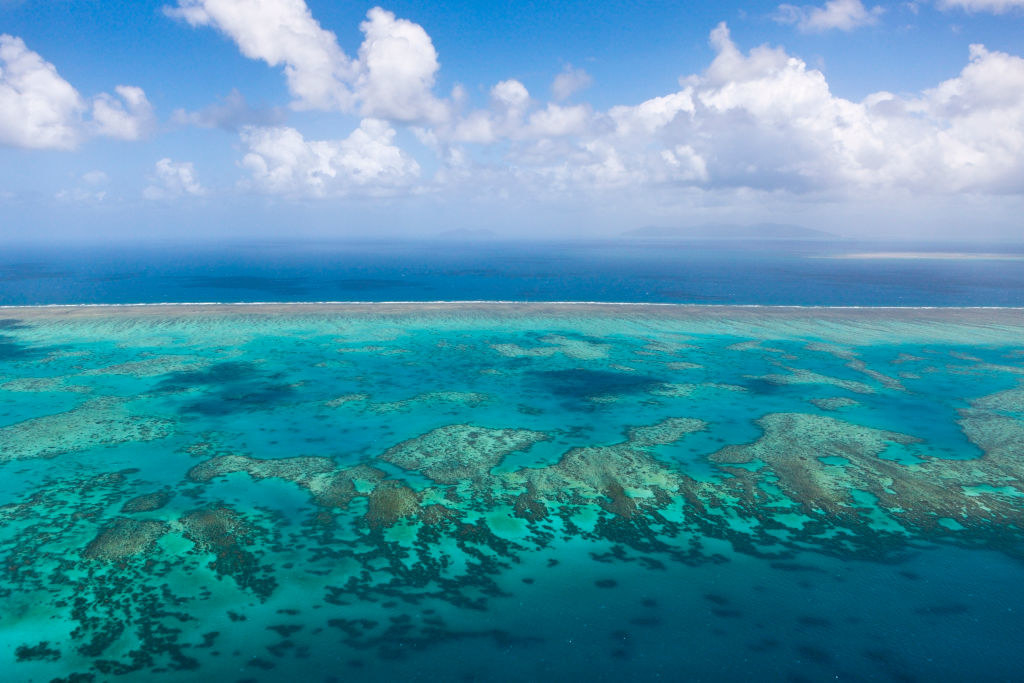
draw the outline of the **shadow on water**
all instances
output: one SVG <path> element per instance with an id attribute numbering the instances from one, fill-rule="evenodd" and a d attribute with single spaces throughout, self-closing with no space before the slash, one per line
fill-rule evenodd
<path id="1" fill-rule="evenodd" d="M 543 387 L 547 391 L 557 396 L 580 399 L 597 396 L 645 393 L 665 382 L 663 379 L 631 373 L 576 368 L 567 370 L 539 371 L 530 373 Z"/>
<path id="2" fill-rule="evenodd" d="M 762 379 L 756 378 L 749 378 L 736 382 L 747 389 L 752 393 L 757 395 L 776 394 L 780 392 L 783 388 L 778 384 Z"/>
<path id="3" fill-rule="evenodd" d="M 175 372 L 157 386 L 157 391 L 175 393 L 199 389 L 204 391 L 202 398 L 182 406 L 179 412 L 211 416 L 227 415 L 234 412 L 267 409 L 274 407 L 293 394 L 294 390 L 289 384 L 269 381 L 275 379 L 262 377 L 254 364 L 245 362 L 223 362 L 202 370 Z"/>
<path id="4" fill-rule="evenodd" d="M 14 360 L 14 361 L 34 358 L 52 350 L 52 347 L 36 347 L 19 341 L 15 336 L 8 334 L 0 334 L 0 361 Z M 7 331 L 27 330 L 30 326 L 18 319 L 12 318 L 0 319 L 0 330 Z"/>
<path id="5" fill-rule="evenodd" d="M 181 371 L 172 373 L 157 386 L 157 390 L 171 392 L 188 390 L 201 386 L 209 386 L 213 387 L 255 379 L 259 375 L 254 363 L 230 361 L 213 365 L 203 370 Z"/>

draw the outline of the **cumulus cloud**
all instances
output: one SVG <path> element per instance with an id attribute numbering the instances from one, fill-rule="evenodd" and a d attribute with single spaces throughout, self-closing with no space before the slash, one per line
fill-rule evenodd
<path id="1" fill-rule="evenodd" d="M 177 6 L 164 8 L 167 14 L 183 20 L 193 27 L 209 26 L 231 38 L 245 57 L 263 61 L 272 67 L 283 66 L 294 109 L 333 110 L 404 122 L 422 121 L 437 122 L 447 117 L 449 104 L 435 97 L 432 92 L 439 65 L 436 51 L 429 36 L 422 27 L 378 7 L 371 9 L 359 27 L 365 36 L 356 59 L 350 58 L 341 48 L 334 33 L 321 27 L 303 0 L 178 0 Z"/>
<path id="2" fill-rule="evenodd" d="M 434 96 L 439 57 L 424 28 L 377 7 L 369 11 L 360 28 L 365 36 L 356 58 L 345 56 L 332 33 L 320 27 L 302 0 L 181 0 L 172 13 L 194 25 L 211 25 L 232 38 L 246 56 L 284 67 L 294 106 L 360 113 L 364 118 L 358 129 L 345 139 L 309 140 L 292 127 L 243 124 L 245 184 L 253 190 L 295 197 L 392 194 L 421 188 L 419 164 L 395 144 L 394 123 L 412 124 L 418 139 L 437 156 L 440 167 L 431 180 L 433 186 L 490 183 L 508 192 L 517 187 L 540 193 L 594 191 L 610 188 L 652 188 L 799 193 L 914 192 L 1024 192 L 1024 60 L 975 45 L 961 74 L 914 96 L 879 92 L 857 101 L 834 95 L 824 74 L 782 48 L 762 45 L 744 52 L 733 41 L 724 22 L 709 34 L 715 56 L 705 71 L 680 78 L 679 89 L 641 102 L 596 112 L 586 104 L 569 105 L 564 102 L 590 82 L 587 73 L 567 65 L 552 84 L 552 102 L 537 101 L 521 81 L 509 78 L 493 85 L 487 107 L 463 111 L 465 94 L 457 87 L 448 101 Z M 881 9 L 867 9 L 860 0 L 830 0 L 822 6 L 782 5 L 777 16 L 804 31 L 850 30 L 876 21 Z M 178 115 L 197 125 L 217 125 L 245 103 L 239 95 L 224 111 Z M 989 0 L 989 6 L 1009 6 L 1010 0 Z M 964 6 L 985 0 L 946 0 Z"/>
<path id="3" fill-rule="evenodd" d="M 357 89 L 363 115 L 402 121 L 441 121 L 447 117 L 447 105 L 433 96 L 432 90 L 439 65 L 436 51 L 429 36 L 421 26 L 403 19 L 397 19 L 394 14 L 377 7 L 368 12 L 368 19 L 359 26 L 366 37 L 359 50 Z"/>
<path id="4" fill-rule="evenodd" d="M 21 38 L 0 34 L 0 144 L 30 148 L 73 149 L 89 136 L 96 135 L 132 140 L 140 139 L 152 129 L 155 123 L 152 107 L 140 87 L 120 85 L 115 88 L 116 97 L 103 92 L 91 101 L 91 122 L 83 118 L 89 106 L 74 87 L 60 76 L 55 66 L 27 47 Z"/>
<path id="5" fill-rule="evenodd" d="M 1017 9 L 1024 9 L 1024 0 L 939 0 L 939 7 L 943 9 L 961 9 L 970 12 L 986 12 L 998 14 L 1005 13 Z"/>
<path id="6" fill-rule="evenodd" d="M 263 61 L 274 67 L 283 65 L 289 89 L 295 99 L 292 105 L 298 109 L 350 109 L 353 103 L 353 96 L 348 85 L 355 76 L 354 66 L 338 45 L 334 34 L 320 27 L 303 0 L 179 0 L 177 7 L 165 7 L 166 14 L 186 21 L 190 26 L 210 26 L 231 38 L 245 57 Z"/>
<path id="7" fill-rule="evenodd" d="M 22 39 L 5 34 L 0 36 L 0 143 L 19 147 L 38 148 L 71 149 L 78 144 L 82 136 L 79 124 L 85 104 L 77 91 L 57 73 L 57 69 L 38 54 L 28 49 Z"/>
<path id="8" fill-rule="evenodd" d="M 199 182 L 192 162 L 175 162 L 168 158 L 163 158 L 155 163 L 154 174 L 151 184 L 143 190 L 143 197 L 150 200 L 167 200 L 180 198 L 186 196 L 201 196 L 206 194 L 206 190 Z"/>
<path id="9" fill-rule="evenodd" d="M 395 130 L 382 120 L 366 119 L 344 140 L 306 140 L 299 131 L 288 127 L 248 127 L 242 130 L 241 137 L 248 150 L 241 163 L 250 175 L 247 186 L 268 193 L 299 197 L 319 197 L 345 195 L 385 195 L 411 186 L 420 175 L 420 167 L 414 160 L 394 144 Z"/>
<path id="10" fill-rule="evenodd" d="M 566 64 L 562 71 L 555 78 L 551 87 L 552 94 L 555 100 L 560 102 L 567 99 L 577 92 L 585 89 L 590 86 L 592 82 L 592 78 L 585 70 L 573 67 L 571 64 Z"/>
<path id="11" fill-rule="evenodd" d="M 742 53 L 722 23 L 709 36 L 717 56 L 703 73 L 680 78 L 681 90 L 633 105 L 616 106 L 604 113 L 557 111 L 553 105 L 531 112 L 528 93 L 512 81 L 495 88 L 495 107 L 476 128 L 501 133 L 499 110 L 513 113 L 506 117 L 521 123 L 511 132 L 520 143 L 511 146 L 503 160 L 508 181 L 528 184 L 535 193 L 599 191 L 603 188 L 696 188 L 700 190 L 750 190 L 766 192 L 847 194 L 908 191 L 916 193 L 1024 192 L 1024 59 L 974 45 L 962 73 L 914 97 L 878 92 L 856 102 L 832 94 L 824 74 L 780 48 L 763 45 Z M 495 165 L 490 176 L 476 171 L 471 178 L 494 177 L 502 171 Z M 470 135 L 455 139 L 472 145 Z M 572 121 L 561 127 L 551 122 Z"/>
<path id="12" fill-rule="evenodd" d="M 146 136 L 155 126 L 156 121 L 152 106 L 140 87 L 120 85 L 115 87 L 115 91 L 120 99 L 104 93 L 94 98 L 92 105 L 92 121 L 97 134 L 125 140 L 137 140 Z"/>
<path id="13" fill-rule="evenodd" d="M 877 23 L 878 17 L 883 13 L 883 9 L 877 5 L 869 11 L 860 0 L 829 0 L 823 7 L 785 4 L 779 6 L 774 18 L 781 23 L 795 24 L 801 32 L 823 32 L 835 29 L 846 31 Z M 986 0 L 965 0 L 969 2 Z"/>
<path id="14" fill-rule="evenodd" d="M 583 134 L 591 123 L 592 113 L 588 105 L 575 105 L 571 106 L 549 103 L 542 109 L 538 109 L 525 86 L 519 80 L 509 79 L 498 83 L 490 89 L 490 109 L 472 111 L 455 121 L 454 125 L 441 127 L 437 132 L 438 138 L 451 142 L 492 143 L 502 139 L 523 140 Z"/>
<path id="15" fill-rule="evenodd" d="M 220 128 L 225 130 L 236 131 L 247 125 L 274 125 L 284 122 L 285 113 L 280 108 L 255 108 L 249 105 L 245 98 L 237 89 L 233 89 L 230 93 L 219 101 L 200 110 L 190 112 L 183 109 L 176 109 L 171 116 L 172 122 L 178 125 L 189 125 L 201 128 Z"/>

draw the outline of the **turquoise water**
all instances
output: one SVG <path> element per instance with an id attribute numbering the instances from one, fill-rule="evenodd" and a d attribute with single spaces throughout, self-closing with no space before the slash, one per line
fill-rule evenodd
<path id="1" fill-rule="evenodd" d="M 268 680 L 592 678 L 912 680 L 930 678 L 1015 679 L 1023 618 L 1024 318 L 1016 311 L 862 311 L 652 307 L 371 305 L 343 307 L 9 309 L 0 334 L 0 666 L 9 680 Z"/>

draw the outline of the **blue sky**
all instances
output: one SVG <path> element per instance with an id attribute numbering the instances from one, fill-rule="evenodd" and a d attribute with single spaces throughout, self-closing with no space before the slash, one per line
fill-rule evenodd
<path id="1" fill-rule="evenodd" d="M 788 222 L 861 237 L 1019 237 L 1024 195 L 1024 0 L 956 0 L 878 4 L 839 0 L 819 4 L 616 2 L 398 2 L 381 5 L 304 0 L 187 0 L 133 2 L 0 0 L 0 239 L 77 239 L 428 235 L 454 228 L 487 229 L 508 236 L 606 236 L 642 225 Z"/>

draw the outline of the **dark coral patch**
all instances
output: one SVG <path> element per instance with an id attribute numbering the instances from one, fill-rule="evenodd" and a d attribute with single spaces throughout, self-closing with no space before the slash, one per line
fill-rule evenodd
<path id="1" fill-rule="evenodd" d="M 25 645 L 18 646 L 15 652 L 16 660 L 20 662 L 31 661 L 56 661 L 60 659 L 61 654 L 59 650 L 50 646 L 49 641 L 43 641 L 33 646 Z"/>
<path id="2" fill-rule="evenodd" d="M 169 531 L 168 525 L 162 522 L 150 520 L 139 520 L 127 518 L 118 518 L 101 530 L 82 552 L 83 558 L 110 561 L 120 560 L 144 553 L 162 536 Z"/>
<path id="3" fill-rule="evenodd" d="M 132 513 L 154 511 L 162 508 L 172 499 L 174 494 L 170 491 L 159 491 L 157 492 L 141 495 L 126 501 L 122 508 L 122 512 Z"/>

